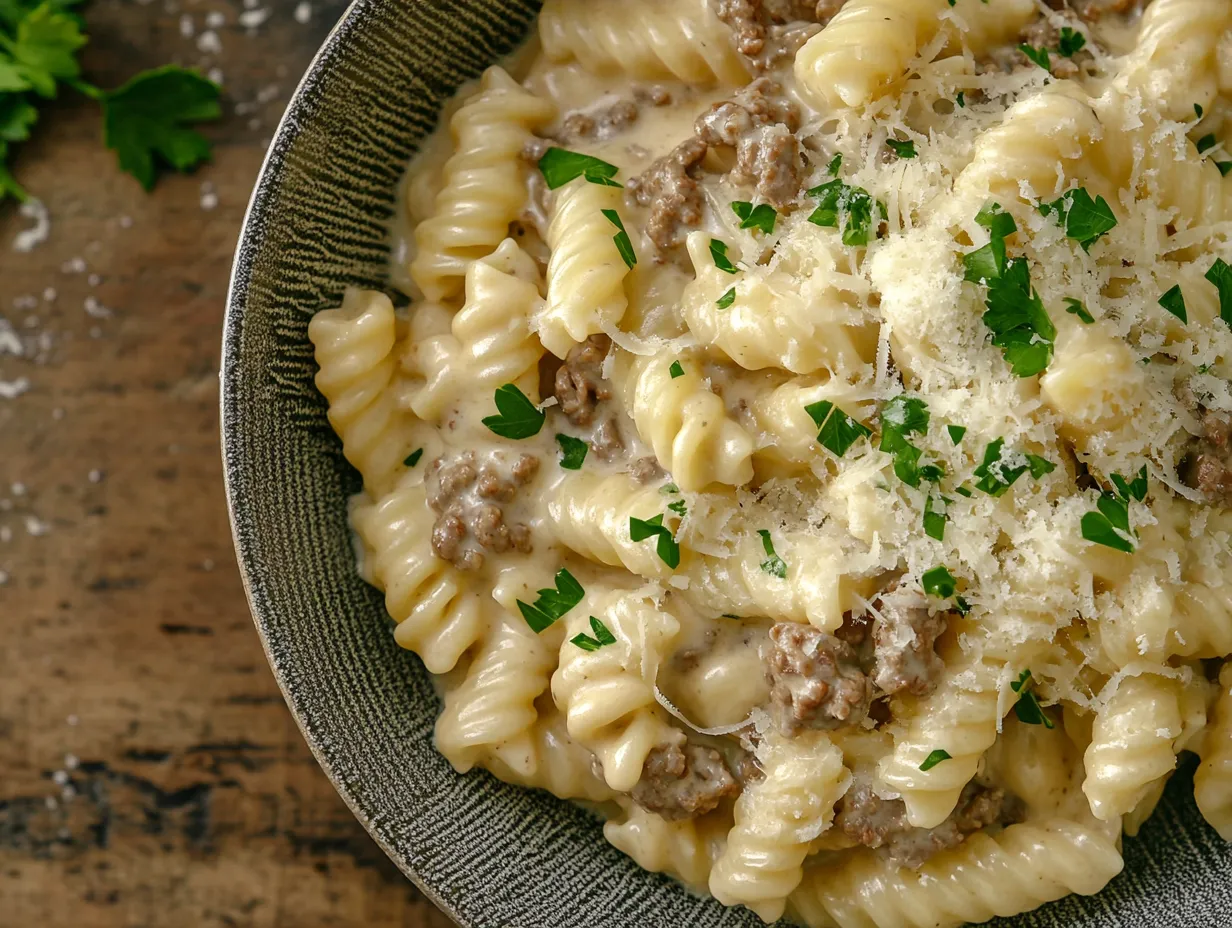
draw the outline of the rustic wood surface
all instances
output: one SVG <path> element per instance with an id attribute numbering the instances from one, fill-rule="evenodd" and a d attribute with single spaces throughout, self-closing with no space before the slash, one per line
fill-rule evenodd
<path id="1" fill-rule="evenodd" d="M 9 204 L 0 206 L 0 312 L 24 342 L 21 358 L 0 349 L 0 386 L 28 380 L 28 390 L 0 406 L 0 924 L 21 928 L 365 925 L 441 928 L 452 924 L 406 881 L 358 825 L 313 760 L 273 683 L 250 619 L 234 563 L 222 493 L 217 414 L 217 369 L 225 293 L 234 243 L 265 145 L 299 76 L 344 5 L 340 0 L 216 2 L 98 0 L 83 9 L 91 42 L 84 59 L 87 79 L 113 87 L 140 69 L 172 61 L 223 73 L 226 117 L 206 131 L 216 143 L 214 164 L 188 177 L 168 176 L 147 196 L 101 146 L 98 114 L 92 103 L 66 96 L 52 107 L 16 161 L 16 174 L 49 208 L 52 225 L 48 239 L 25 255 L 11 249 L 12 238 L 31 223 Z"/>

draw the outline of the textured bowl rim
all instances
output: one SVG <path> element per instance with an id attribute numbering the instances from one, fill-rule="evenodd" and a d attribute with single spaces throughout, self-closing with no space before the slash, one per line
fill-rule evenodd
<path id="1" fill-rule="evenodd" d="M 233 547 L 249 611 L 269 666 L 291 714 L 319 767 L 375 843 L 432 904 L 461 926 L 467 926 L 455 909 L 404 860 L 380 835 L 366 811 L 332 768 L 327 756 L 311 732 L 282 672 L 279 668 L 254 595 L 249 566 L 252 555 L 240 529 L 234 491 L 233 455 L 236 450 L 227 423 L 236 419 L 230 387 L 242 362 L 239 351 L 254 256 L 260 252 L 267 236 L 267 224 L 273 220 L 268 211 L 284 179 L 285 157 L 310 115 L 310 92 L 334 64 L 336 55 L 353 30 L 362 28 L 366 12 L 373 0 L 353 0 L 321 44 L 296 87 L 281 118 L 263 160 L 243 218 L 233 260 L 226 301 L 222 339 L 220 375 L 220 437 L 224 488 Z"/>

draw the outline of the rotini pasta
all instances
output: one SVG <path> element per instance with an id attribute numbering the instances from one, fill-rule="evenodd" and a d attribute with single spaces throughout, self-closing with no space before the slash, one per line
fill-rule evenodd
<path id="1" fill-rule="evenodd" d="M 1225 840 L 1232 840 L 1232 664 L 1225 664 L 1219 674 L 1219 693 L 1214 709 L 1213 719 L 1200 753 L 1201 763 L 1194 775 L 1194 790 L 1196 802 L 1203 816 Z"/>

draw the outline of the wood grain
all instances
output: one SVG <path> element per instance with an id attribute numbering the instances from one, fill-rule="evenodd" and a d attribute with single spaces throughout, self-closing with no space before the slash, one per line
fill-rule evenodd
<path id="1" fill-rule="evenodd" d="M 21 359 L 0 353 L 0 382 L 28 378 L 29 391 L 0 405 L 0 588 L 0 920 L 4 925 L 103 928 L 356 925 L 442 928 L 452 923 L 421 897 L 363 832 L 310 756 L 266 666 L 235 569 L 222 493 L 217 414 L 218 351 L 230 258 L 264 146 L 297 80 L 344 4 L 314 2 L 308 22 L 297 21 L 294 0 L 261 4 L 272 16 L 253 31 L 238 25 L 241 5 L 103 2 L 87 7 L 86 77 L 110 88 L 140 69 L 173 60 L 224 72 L 227 118 L 207 131 L 216 144 L 214 164 L 189 177 L 168 176 L 147 196 L 100 145 L 98 114 L 91 103 L 65 98 L 54 105 L 16 162 L 16 174 L 50 208 L 51 236 L 28 255 L 9 250 L 12 237 L 28 224 L 11 205 L 0 206 L 0 310 L 26 343 Z M 219 54 L 202 34 L 210 12 L 223 14 Z"/>

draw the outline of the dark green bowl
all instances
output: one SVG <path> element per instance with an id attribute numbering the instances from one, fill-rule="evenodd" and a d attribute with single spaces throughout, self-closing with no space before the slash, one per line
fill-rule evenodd
<path id="1" fill-rule="evenodd" d="M 325 404 L 313 385 L 315 366 L 306 328 L 314 312 L 338 305 L 344 285 L 386 286 L 387 230 L 400 174 L 452 89 L 510 50 L 529 30 L 537 5 L 533 0 L 357 0 L 329 37 L 288 108 L 256 186 L 235 259 L 223 344 L 222 413 L 226 481 L 236 549 L 257 630 L 284 695 L 316 757 L 348 804 L 383 849 L 433 900 L 463 925 L 488 928 L 665 928 L 761 925 L 751 913 L 695 898 L 667 878 L 645 873 L 603 841 L 599 824 L 581 810 L 541 792 L 508 787 L 481 771 L 459 777 L 431 745 L 438 702 L 420 661 L 395 645 L 380 596 L 356 576 L 346 520 L 346 497 L 359 487 L 325 418 Z M 1067 900 L 1005 924 L 1073 928 L 1202 928 L 1232 925 L 1232 857 L 1227 846 L 1202 823 L 1190 798 L 1188 777 L 1178 776 L 1143 839 L 1127 841 L 1127 872 L 1098 898 Z"/>

